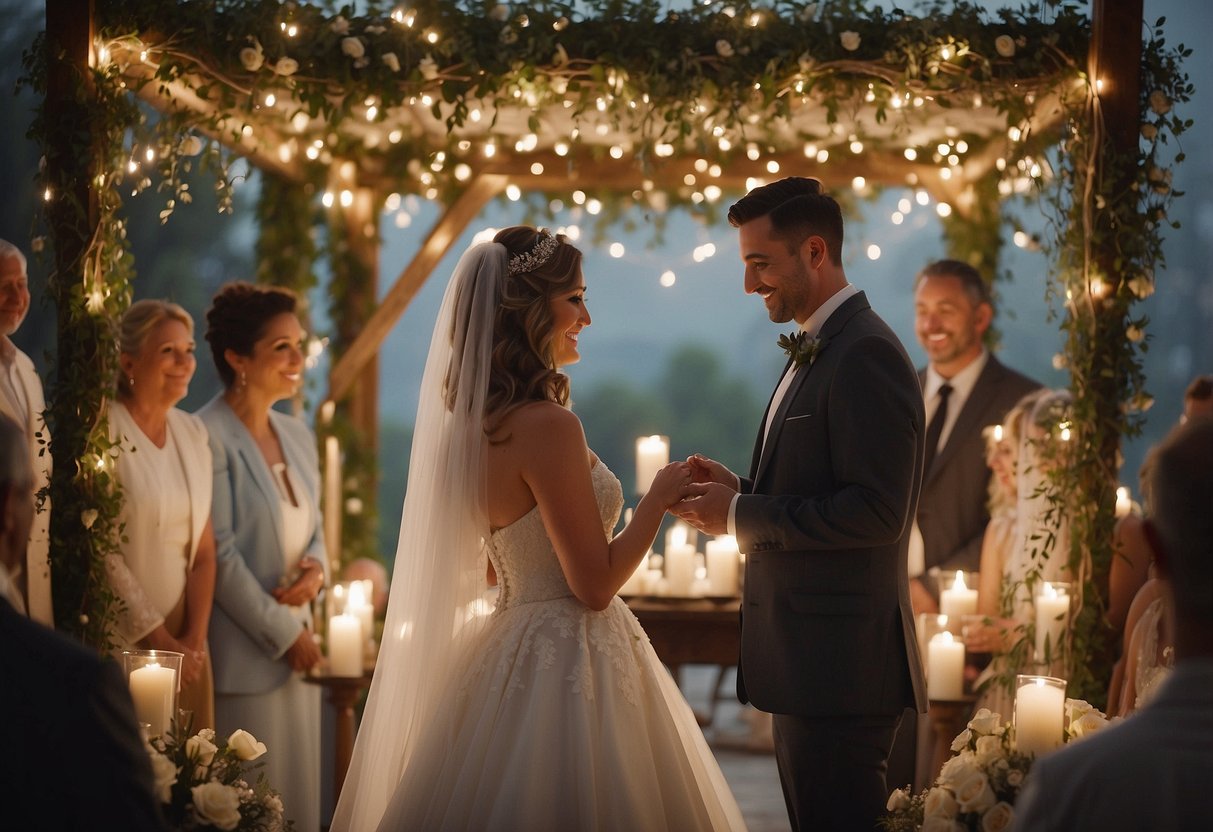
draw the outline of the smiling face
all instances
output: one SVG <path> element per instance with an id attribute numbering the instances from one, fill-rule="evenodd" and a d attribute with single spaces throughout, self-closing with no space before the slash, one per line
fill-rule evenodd
<path id="1" fill-rule="evenodd" d="M 11 256 L 2 256 L 0 260 L 0 336 L 11 336 L 20 327 L 29 309 L 30 299 L 27 277 L 19 258 Z"/>
<path id="2" fill-rule="evenodd" d="M 756 294 L 762 298 L 771 321 L 781 323 L 794 320 L 802 325 L 832 293 L 832 288 L 828 293 L 819 272 L 827 259 L 825 241 L 820 237 L 811 234 L 799 247 L 790 250 L 787 241 L 772 235 L 772 224 L 769 216 L 760 216 L 741 225 L 739 229 L 740 254 L 745 265 L 744 286 L 747 294 Z"/>
<path id="3" fill-rule="evenodd" d="M 915 330 L 932 366 L 945 378 L 951 378 L 980 355 L 983 335 L 991 323 L 993 311 L 987 303 L 976 303 L 966 291 L 960 279 L 949 275 L 932 275 L 922 278 L 915 292 Z"/>
<path id="4" fill-rule="evenodd" d="M 269 397 L 273 402 L 293 396 L 301 383 L 304 364 L 304 331 L 296 315 L 290 311 L 273 316 L 263 327 L 261 335 L 254 344 L 250 355 L 242 356 L 229 349 L 224 355 L 235 372 L 238 386 L 245 382 L 249 390 Z"/>
<path id="5" fill-rule="evenodd" d="M 551 354 L 553 363 L 558 367 L 575 363 L 580 360 L 578 345 L 579 334 L 583 328 L 590 325 L 591 319 L 585 299 L 585 280 L 579 276 L 575 289 L 555 295 L 549 302 L 552 317 Z"/>
<path id="6" fill-rule="evenodd" d="M 137 354 L 121 353 L 120 362 L 133 400 L 142 405 L 166 410 L 184 398 L 196 369 L 195 344 L 193 337 L 184 323 L 174 318 L 165 318 L 146 336 Z"/>

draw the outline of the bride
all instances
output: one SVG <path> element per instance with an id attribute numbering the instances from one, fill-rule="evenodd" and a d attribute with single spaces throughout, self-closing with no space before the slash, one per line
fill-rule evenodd
<path id="1" fill-rule="evenodd" d="M 557 368 L 579 360 L 578 335 L 590 323 L 579 251 L 557 234 L 515 226 L 466 251 L 456 268 L 439 313 L 424 374 L 383 646 L 343 792 L 332 824 L 333 830 L 661 830 L 744 829 L 740 812 L 684 698 L 658 660 L 639 623 L 615 594 L 649 547 L 667 508 L 680 500 L 691 473 L 684 462 L 663 468 L 624 529 L 611 538 L 623 502 L 620 482 L 587 446 L 580 422 L 568 408 L 569 381 Z M 498 586 L 495 608 L 484 598 L 487 584 Z"/>

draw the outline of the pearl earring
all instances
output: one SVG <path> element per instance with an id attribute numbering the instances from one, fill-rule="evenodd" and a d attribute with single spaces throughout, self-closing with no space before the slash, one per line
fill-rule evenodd
<path id="1" fill-rule="evenodd" d="M 133 389 L 135 385 L 135 380 L 133 376 L 129 376 L 128 378 L 129 386 Z"/>

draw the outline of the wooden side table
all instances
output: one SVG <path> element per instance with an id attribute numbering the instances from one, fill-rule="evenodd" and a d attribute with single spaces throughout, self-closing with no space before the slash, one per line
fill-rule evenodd
<path id="1" fill-rule="evenodd" d="M 365 670 L 362 677 L 344 677 L 325 675 L 308 675 L 304 677 L 307 683 L 318 685 L 327 693 L 327 697 L 335 712 L 335 729 L 333 783 L 333 800 L 335 804 L 340 795 L 352 756 L 356 729 L 356 706 L 363 691 L 369 689 L 373 675 L 373 670 Z"/>
<path id="2" fill-rule="evenodd" d="M 963 731 L 971 716 L 972 709 L 977 697 L 971 694 L 957 700 L 929 700 L 928 717 L 933 731 L 934 741 L 931 768 L 925 781 L 929 784 L 933 783 L 943 766 L 952 755 L 951 744 L 955 737 Z"/>

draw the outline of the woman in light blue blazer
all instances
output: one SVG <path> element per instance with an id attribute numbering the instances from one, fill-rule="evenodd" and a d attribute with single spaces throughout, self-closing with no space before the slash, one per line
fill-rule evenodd
<path id="1" fill-rule="evenodd" d="M 268 745 L 265 771 L 271 786 L 281 792 L 287 816 L 300 831 L 319 829 L 320 759 L 320 689 L 305 683 L 302 674 L 318 663 L 321 654 L 312 636 L 309 605 L 326 581 L 326 559 L 319 506 L 319 473 L 315 437 L 303 421 L 275 410 L 271 406 L 296 394 L 304 368 L 303 330 L 297 316 L 295 295 L 283 289 L 234 282 L 219 290 L 207 315 L 207 339 L 225 390 L 198 412 L 208 430 L 214 465 L 213 521 L 217 550 L 217 573 L 210 639 L 214 667 L 216 727 L 222 737 L 241 727 Z"/>

